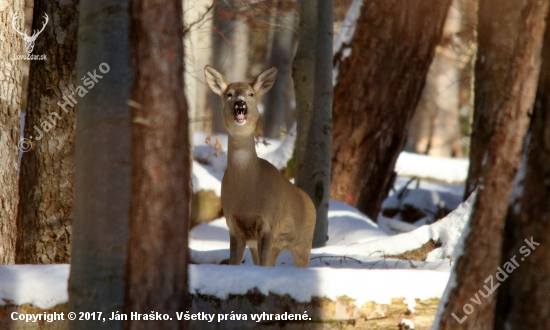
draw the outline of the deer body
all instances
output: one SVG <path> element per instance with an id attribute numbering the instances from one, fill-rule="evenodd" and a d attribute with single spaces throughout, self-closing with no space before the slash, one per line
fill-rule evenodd
<path id="1" fill-rule="evenodd" d="M 257 156 L 253 134 L 259 115 L 256 105 L 260 95 L 268 91 L 273 84 L 276 72 L 274 66 L 260 74 L 252 84 L 242 83 L 229 84 L 225 78 L 208 65 L 205 69 L 208 85 L 224 99 L 224 120 L 229 133 L 228 142 L 228 159 L 227 168 L 222 181 L 222 207 L 229 228 L 230 240 L 230 264 L 237 265 L 241 263 L 245 250 L 245 246 L 249 246 L 255 265 L 273 266 L 280 252 L 285 249 L 290 250 L 296 267 L 308 267 L 316 215 L 314 206 L 308 195 L 281 175 L 278 169 L 267 161 Z"/>

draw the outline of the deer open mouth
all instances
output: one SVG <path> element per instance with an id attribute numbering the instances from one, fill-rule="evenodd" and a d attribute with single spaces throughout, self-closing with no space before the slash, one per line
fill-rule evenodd
<path id="1" fill-rule="evenodd" d="M 234 109 L 234 119 L 237 124 L 244 124 L 246 120 L 247 111 L 247 107 L 245 102 L 241 100 L 235 102 Z"/>

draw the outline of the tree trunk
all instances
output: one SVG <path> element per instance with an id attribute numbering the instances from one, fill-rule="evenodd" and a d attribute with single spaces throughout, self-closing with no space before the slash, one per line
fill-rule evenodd
<path id="1" fill-rule="evenodd" d="M 410 0 L 375 1 L 365 0 L 363 4 L 354 35 L 350 45 L 335 55 L 335 60 L 341 62 L 334 92 L 334 107 L 331 197 L 356 206 L 370 217 L 376 220 L 382 202 L 386 197 L 393 183 L 395 175 L 393 169 L 406 137 L 409 123 L 421 95 L 429 67 L 434 55 L 435 47 L 439 44 L 445 19 L 451 0 L 440 1 L 432 0 L 419 2 Z"/>
<path id="2" fill-rule="evenodd" d="M 127 103 L 130 98 L 131 76 L 129 65 L 129 25 L 128 2 L 118 0 L 80 0 L 77 66 L 77 81 L 86 76 L 94 75 L 94 71 L 103 76 L 85 96 L 78 100 L 75 158 L 75 171 L 73 215 L 73 233 L 69 287 L 69 309 L 74 312 L 102 312 L 107 315 L 124 309 L 124 275 L 127 252 L 131 181 L 130 148 L 131 144 L 130 113 Z M 71 329 L 122 329 L 122 321 L 97 322 L 80 320 L 70 323 Z M 109 66 L 108 72 L 104 73 L 98 68 L 102 62 L 103 72 Z"/>
<path id="3" fill-rule="evenodd" d="M 414 144 L 412 151 L 438 157 L 452 157 L 460 154 L 460 146 L 459 141 L 460 137 L 458 112 L 459 102 L 460 71 L 459 66 L 459 55 L 456 43 L 456 36 L 461 27 L 461 15 L 458 1 L 454 0 L 450 8 L 444 25 L 442 41 L 436 48 L 435 56 L 430 66 L 422 96 L 411 121 L 409 136 Z"/>
<path id="4" fill-rule="evenodd" d="M 296 53 L 293 62 L 293 74 L 296 102 L 297 126 L 297 133 L 295 147 L 296 177 L 303 169 L 305 159 L 305 155 L 308 142 L 308 134 L 310 126 L 313 109 L 315 74 L 315 52 L 317 28 L 317 10 L 318 0 L 300 0 L 300 6 L 298 36 L 298 44 Z"/>
<path id="5" fill-rule="evenodd" d="M 62 263 L 69 263 L 72 220 L 74 165 L 75 115 L 74 110 L 64 112 L 56 103 L 75 90 L 78 14 L 78 1 L 36 0 L 33 30 L 40 30 L 44 22 L 44 14 L 51 18 L 56 17 L 55 26 L 50 23 L 37 40 L 34 49 L 35 54 L 46 54 L 46 61 L 35 60 L 30 63 L 28 103 L 25 120 L 25 137 L 34 142 L 33 148 L 24 154 L 21 161 L 20 200 L 17 223 L 18 231 L 16 262 L 21 263 L 41 264 Z M 65 38 L 59 38 L 60 33 Z"/>
<path id="6" fill-rule="evenodd" d="M 269 66 L 276 66 L 278 70 L 278 76 L 270 93 L 265 96 L 264 107 L 263 126 L 264 136 L 272 138 L 280 138 L 282 127 L 286 122 L 286 116 L 289 112 L 290 104 L 289 90 L 291 89 L 292 81 L 291 77 L 292 59 L 294 54 L 295 34 L 294 29 L 295 13 L 289 8 L 289 4 L 285 4 L 280 1 L 278 8 L 282 12 L 277 20 L 276 29 L 274 33 L 273 44 L 269 61 Z"/>
<path id="7" fill-rule="evenodd" d="M 495 113 L 508 95 L 506 87 L 506 79 L 510 69 L 509 64 L 514 55 L 515 45 L 514 41 L 518 38 L 518 26 L 524 1 L 480 1 L 478 15 L 478 52 L 475 69 L 474 111 L 470 144 L 470 165 L 465 189 L 464 200 L 474 191 L 483 172 L 484 162 L 488 148 L 488 144 L 493 134 Z"/>
<path id="8" fill-rule="evenodd" d="M 507 66 L 509 70 L 505 78 L 506 83 L 501 92 L 508 96 L 495 112 L 493 134 L 488 144 L 486 163 L 470 224 L 470 232 L 466 239 L 464 252 L 456 264 L 456 283 L 450 290 L 448 301 L 441 316 L 439 329 L 493 329 L 495 317 L 496 294 L 491 294 L 494 287 L 489 283 L 489 293 L 483 291 L 487 297 L 479 295 L 478 290 L 482 289 L 489 277 L 498 282 L 495 271 L 500 266 L 504 222 L 516 173 L 520 163 L 522 145 L 529 121 L 529 113 L 534 101 L 540 66 L 540 55 L 549 1 L 526 0 L 521 12 L 521 18 L 517 27 L 517 39 L 513 41 L 513 57 Z M 481 0 L 482 10 L 498 4 L 492 0 Z M 471 305 L 471 300 L 477 297 L 483 300 L 481 305 Z M 485 18 L 480 10 L 480 23 L 483 19 L 496 19 L 495 14 Z"/>
<path id="9" fill-rule="evenodd" d="M 16 229 L 17 206 L 19 201 L 18 186 L 18 142 L 21 149 L 28 148 L 28 143 L 23 145 L 20 139 L 20 127 L 23 79 L 23 60 L 11 61 L 13 55 L 24 55 L 23 38 L 12 29 L 12 19 L 15 13 L 19 13 L 19 19 L 15 21 L 21 31 L 24 23 L 23 16 L 24 0 L 13 0 L 11 1 L 4 1 L 0 3 L 0 30 L 2 34 L 2 39 L 0 45 L 0 169 L 0 264 L 13 264 L 15 260 Z"/>
<path id="10" fill-rule="evenodd" d="M 130 9 L 133 82 L 132 89 L 133 112 L 132 141 L 132 194 L 130 228 L 130 240 L 127 269 L 127 302 L 126 309 L 127 313 L 139 311 L 156 311 L 173 315 L 177 312 L 185 311 L 187 295 L 187 255 L 191 189 L 190 154 L 187 107 L 184 94 L 183 33 L 182 6 L 181 0 L 166 1 L 162 0 L 132 0 Z M 183 324 L 173 321 L 156 321 L 155 329 L 181 329 Z M 150 321 L 133 321 L 128 324 L 128 329 L 151 329 Z"/>
<path id="11" fill-rule="evenodd" d="M 186 55 L 185 60 L 185 67 L 186 95 L 188 103 L 191 124 L 190 129 L 190 135 L 193 136 L 193 131 L 205 131 L 206 117 L 206 102 L 208 89 L 204 75 L 204 67 L 211 62 L 212 48 L 211 35 L 212 37 L 212 10 L 209 9 L 212 4 L 212 0 L 200 0 L 196 1 L 183 1 L 184 9 L 184 16 L 186 27 L 185 38 L 185 48 L 189 50 Z"/>
<path id="12" fill-rule="evenodd" d="M 299 42 L 304 41 L 306 49 L 299 49 L 300 56 L 295 64 L 294 78 L 296 87 L 297 105 L 300 101 L 296 155 L 296 171 L 295 175 L 296 185 L 305 191 L 311 198 L 315 206 L 317 215 L 312 247 L 321 247 L 326 245 L 328 229 L 328 207 L 330 186 L 331 168 L 330 156 L 332 139 L 332 100 L 333 96 L 332 77 L 332 53 L 334 10 L 333 0 L 313 1 L 301 1 L 300 8 L 301 12 L 300 18 L 304 17 L 305 21 L 300 23 L 300 38 Z M 313 26 L 315 38 L 304 33 Z M 314 39 L 313 45 L 301 38 L 309 38 Z M 299 98 L 298 93 L 304 93 Z M 306 92 L 312 92 L 309 96 Z M 315 14 L 315 18 L 310 17 Z M 302 79 L 307 76 L 307 80 Z"/>
<path id="13" fill-rule="evenodd" d="M 503 262 L 507 261 L 516 254 L 521 264 L 510 276 L 500 288 L 498 295 L 498 303 L 505 306 L 496 313 L 497 317 L 496 329 L 505 328 L 501 325 L 508 324 L 513 329 L 547 329 L 550 322 L 550 260 L 549 250 L 545 247 L 550 246 L 550 224 L 548 220 L 550 216 L 550 150 L 550 24 L 547 24 L 543 46 L 541 70 L 529 136 L 527 140 L 530 144 L 526 152 L 527 158 L 522 165 L 525 172 L 518 175 L 519 181 L 519 188 L 523 192 L 517 201 L 513 201 L 508 213 L 507 226 L 511 225 L 511 230 L 506 231 L 511 233 L 509 248 L 503 250 Z M 525 239 L 535 242 L 532 248 L 526 244 Z M 522 250 L 523 245 L 528 248 Z"/>
<path id="14" fill-rule="evenodd" d="M 223 2 L 217 2 L 214 11 L 212 43 L 212 59 L 213 67 L 224 74 L 229 81 L 236 82 L 246 80 L 246 72 L 248 65 L 248 26 L 245 19 L 236 14 L 237 9 L 232 6 L 238 7 L 238 3 L 234 0 Z M 210 93 L 209 103 L 212 115 L 212 132 L 221 133 L 227 133 L 222 114 L 223 106 L 221 98 L 213 93 Z"/>

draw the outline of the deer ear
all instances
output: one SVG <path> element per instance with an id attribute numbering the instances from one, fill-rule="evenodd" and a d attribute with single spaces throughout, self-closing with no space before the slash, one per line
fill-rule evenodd
<path id="1" fill-rule="evenodd" d="M 207 83 L 214 93 L 221 95 L 228 87 L 229 83 L 225 77 L 220 73 L 210 66 L 206 65 L 204 69 L 206 79 Z"/>
<path id="2" fill-rule="evenodd" d="M 275 81 L 277 73 L 277 69 L 274 65 L 259 74 L 252 83 L 252 86 L 256 92 L 260 95 L 267 93 L 272 87 Z"/>

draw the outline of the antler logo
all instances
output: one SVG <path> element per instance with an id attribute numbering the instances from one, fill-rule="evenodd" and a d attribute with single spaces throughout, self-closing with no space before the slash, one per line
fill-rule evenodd
<path id="1" fill-rule="evenodd" d="M 45 28 L 49 20 L 49 18 L 47 14 L 44 15 L 45 21 L 41 30 L 34 30 L 32 36 L 28 36 L 26 30 L 23 32 L 19 31 L 17 27 L 16 26 L 19 19 L 19 14 L 15 13 L 12 20 L 12 27 L 17 33 L 21 35 L 27 44 L 27 53 L 30 54 L 32 53 L 37 37 L 40 35 Z"/>

